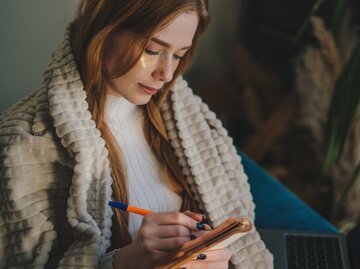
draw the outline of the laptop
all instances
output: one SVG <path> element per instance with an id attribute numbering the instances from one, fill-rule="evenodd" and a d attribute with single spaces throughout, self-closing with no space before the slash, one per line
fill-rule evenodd
<path id="1" fill-rule="evenodd" d="M 359 233 L 360 228 L 358 224 L 357 231 L 348 234 L 348 239 L 342 234 L 321 232 L 305 231 L 282 230 L 262 229 L 258 229 L 261 236 L 267 247 L 274 256 L 274 268 L 279 269 L 360 269 L 359 258 L 360 253 L 359 248 Z M 348 245 L 348 241 L 352 243 Z"/>

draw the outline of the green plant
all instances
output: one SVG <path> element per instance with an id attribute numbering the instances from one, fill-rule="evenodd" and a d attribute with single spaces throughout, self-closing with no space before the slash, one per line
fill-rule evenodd
<path id="1" fill-rule="evenodd" d="M 357 44 L 353 50 L 349 59 L 343 68 L 341 73 L 336 81 L 334 90 L 328 111 L 325 128 L 324 137 L 325 159 L 322 170 L 322 176 L 326 173 L 332 165 L 340 159 L 349 133 L 352 127 L 354 119 L 360 107 L 360 44 Z M 337 0 L 334 6 L 334 10 L 332 19 L 331 30 L 337 44 L 341 27 L 344 21 L 346 10 L 349 8 L 350 0 Z M 341 195 L 334 214 L 338 214 L 348 194 L 356 182 L 360 177 L 360 162 L 348 181 L 346 187 Z M 324 1 L 322 0 L 317 0 L 310 12 L 303 25 L 294 39 L 296 43 L 304 33 L 310 24 L 311 17 L 317 13 Z"/>
<path id="2" fill-rule="evenodd" d="M 352 52 L 349 60 L 346 64 L 336 82 L 334 91 L 328 112 L 325 133 L 325 147 L 326 151 L 325 160 L 323 168 L 323 173 L 329 169 L 333 163 L 339 160 L 342 154 L 345 143 L 349 133 L 351 131 L 354 119 L 359 109 L 360 105 L 360 44 L 357 45 Z M 335 4 L 334 13 L 332 23 L 332 31 L 336 41 L 338 39 L 340 29 L 345 16 L 346 10 L 349 6 L 349 0 L 337 0 Z M 360 170 L 360 162 L 355 169 L 344 190 L 341 195 L 334 213 L 338 214 L 348 194 L 359 178 Z"/>
<path id="3" fill-rule="evenodd" d="M 341 156 L 346 140 L 350 131 L 356 114 L 359 109 L 360 105 L 360 45 L 357 45 L 355 49 L 353 50 L 350 58 L 336 82 L 334 91 L 328 112 L 325 133 L 325 142 L 326 154 L 323 169 L 324 174 L 334 162 L 338 161 Z M 360 162 L 348 182 L 346 187 L 342 194 L 336 209 L 335 212 L 338 212 L 346 198 L 349 192 L 359 178 L 360 168 Z"/>
<path id="4" fill-rule="evenodd" d="M 334 13 L 333 11 L 332 27 L 332 31 L 336 41 L 339 34 L 340 28 L 342 24 L 343 20 L 345 16 L 346 10 L 348 6 L 349 2 L 349 0 L 339 0 L 335 2 Z"/>
<path id="5" fill-rule="evenodd" d="M 303 36 L 307 29 L 310 25 L 310 19 L 317 14 L 317 13 L 321 7 L 324 2 L 324 0 L 317 0 L 309 12 L 306 19 L 302 25 L 300 29 L 294 37 L 292 41 L 295 44 L 297 44 L 302 36 Z"/>

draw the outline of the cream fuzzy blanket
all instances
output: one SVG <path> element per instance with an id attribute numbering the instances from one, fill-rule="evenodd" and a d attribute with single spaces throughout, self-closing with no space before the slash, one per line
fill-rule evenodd
<path id="1" fill-rule="evenodd" d="M 91 118 L 82 84 L 70 45 L 70 28 L 68 28 L 63 42 L 53 57 L 40 88 L 13 106 L 0 116 L 0 145 L 1 163 L 0 186 L 0 268 L 112 268 L 112 255 L 105 252 L 110 245 L 112 209 L 106 204 L 111 198 L 111 188 L 112 180 L 104 141 Z M 180 77 L 175 84 L 170 99 L 162 106 L 162 114 L 172 145 L 195 196 L 207 213 L 211 222 L 216 225 L 230 216 L 246 216 L 254 220 L 254 206 L 242 165 L 230 138 L 220 122 L 199 97 L 195 96 L 184 80 Z M 273 258 L 255 230 L 233 244 L 231 248 L 235 253 L 231 259 L 236 268 L 273 268 Z"/>

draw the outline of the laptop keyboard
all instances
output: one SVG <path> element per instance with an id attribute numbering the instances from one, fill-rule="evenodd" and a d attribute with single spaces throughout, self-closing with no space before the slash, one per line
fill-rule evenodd
<path id="1" fill-rule="evenodd" d="M 344 268 L 340 251 L 340 243 L 338 238 L 329 236 L 296 235 L 286 235 L 286 246 L 289 269 L 340 269 Z"/>

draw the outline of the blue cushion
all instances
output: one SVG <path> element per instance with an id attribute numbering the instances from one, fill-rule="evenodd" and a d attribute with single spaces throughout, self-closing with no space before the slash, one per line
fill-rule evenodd
<path id="1" fill-rule="evenodd" d="M 261 228 L 303 230 L 309 230 L 331 232 L 337 232 L 337 229 L 324 218 L 311 208 L 283 185 L 269 174 L 255 162 L 245 154 L 239 150 L 238 152 L 241 156 L 244 169 L 249 178 L 249 182 L 256 207 L 255 212 L 256 216 L 255 223 L 256 227 Z"/>

